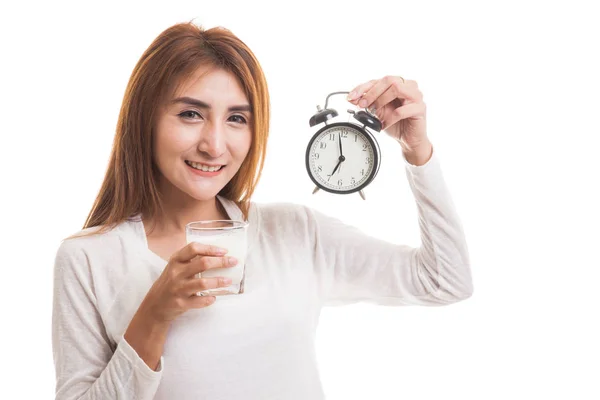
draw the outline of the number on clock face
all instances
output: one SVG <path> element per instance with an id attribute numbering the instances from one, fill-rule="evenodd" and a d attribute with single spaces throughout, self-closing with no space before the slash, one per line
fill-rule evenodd
<path id="1" fill-rule="evenodd" d="M 362 185 L 369 177 L 374 167 L 374 150 L 368 139 L 359 131 L 347 126 L 335 126 L 323 131 L 312 143 L 309 154 L 310 158 L 310 169 L 315 179 L 324 186 L 339 191 L 347 191 Z M 339 164 L 340 157 L 340 140 L 343 154 L 345 160 Z"/>

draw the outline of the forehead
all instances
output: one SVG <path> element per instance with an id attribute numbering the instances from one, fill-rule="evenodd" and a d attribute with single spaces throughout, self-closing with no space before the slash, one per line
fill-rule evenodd
<path id="1" fill-rule="evenodd" d="M 172 98 L 183 97 L 191 97 L 206 101 L 215 101 L 240 104 L 249 102 L 237 77 L 232 73 L 222 68 L 211 66 L 205 66 L 197 69 L 188 77 L 181 80 L 172 97 Z"/>

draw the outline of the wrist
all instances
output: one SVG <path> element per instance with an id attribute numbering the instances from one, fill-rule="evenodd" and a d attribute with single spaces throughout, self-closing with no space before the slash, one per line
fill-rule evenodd
<path id="1" fill-rule="evenodd" d="M 427 163 L 430 159 L 433 153 L 433 148 L 432 144 L 428 139 L 424 142 L 408 150 L 403 149 L 403 154 L 407 162 L 415 166 L 421 166 Z"/>
<path id="2" fill-rule="evenodd" d="M 156 309 L 156 307 L 152 304 L 147 302 L 147 298 L 143 300 L 130 323 L 143 330 L 148 333 L 148 336 L 159 337 L 164 335 L 165 337 L 168 331 L 172 321 L 166 320 L 151 310 Z"/>
<path id="3" fill-rule="evenodd" d="M 165 343 L 170 324 L 165 322 L 160 322 L 148 317 L 148 314 L 138 309 L 129 324 L 123 336 L 125 340 L 136 352 L 141 359 L 154 371 L 158 368 L 160 359 L 162 355 L 164 343 Z"/>

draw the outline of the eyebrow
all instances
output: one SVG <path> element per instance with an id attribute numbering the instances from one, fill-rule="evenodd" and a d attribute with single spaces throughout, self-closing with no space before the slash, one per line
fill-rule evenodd
<path id="1" fill-rule="evenodd" d="M 198 107 L 199 108 L 211 109 L 211 106 L 209 104 L 197 99 L 189 97 L 179 97 L 172 100 L 170 104 L 182 103 Z M 228 112 L 241 111 L 251 112 L 251 107 L 247 103 L 242 105 L 229 106 Z"/>

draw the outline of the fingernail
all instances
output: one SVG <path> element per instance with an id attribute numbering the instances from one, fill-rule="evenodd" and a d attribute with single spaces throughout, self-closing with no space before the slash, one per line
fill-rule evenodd
<path id="1" fill-rule="evenodd" d="M 232 283 L 232 279 L 230 278 L 223 278 L 223 283 L 226 285 L 230 285 Z"/>
<path id="2" fill-rule="evenodd" d="M 228 250 L 223 248 L 216 248 L 216 250 L 215 250 L 218 255 L 222 255 L 226 254 Z"/>
<path id="3" fill-rule="evenodd" d="M 366 99 L 361 99 L 359 103 L 359 106 L 363 108 L 367 106 L 368 104 Z"/>
<path id="4" fill-rule="evenodd" d="M 369 111 L 371 114 L 375 114 L 377 110 L 375 106 L 372 106 L 369 110 Z"/>
<path id="5" fill-rule="evenodd" d="M 233 265 L 232 266 L 237 264 L 238 260 L 236 258 L 232 257 L 228 257 L 228 261 L 229 265 Z"/>
<path id="6" fill-rule="evenodd" d="M 347 97 L 347 100 L 352 100 L 357 96 L 357 92 L 355 91 L 353 91 L 349 93 Z"/>

